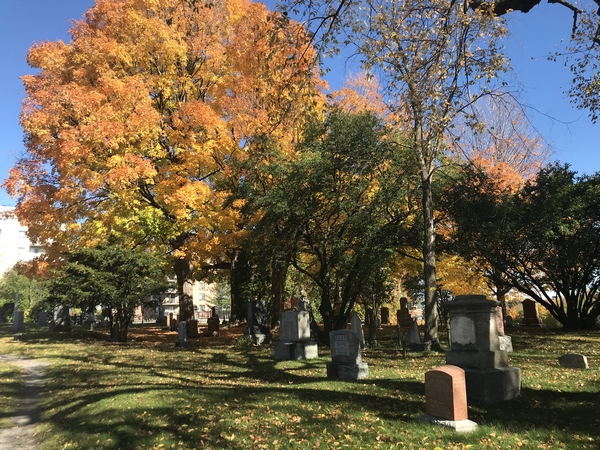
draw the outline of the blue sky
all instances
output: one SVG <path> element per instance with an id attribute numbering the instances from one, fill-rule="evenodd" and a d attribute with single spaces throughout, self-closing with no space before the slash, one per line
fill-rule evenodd
<path id="1" fill-rule="evenodd" d="M 531 105 L 530 116 L 535 127 L 553 147 L 555 159 L 570 163 L 580 173 L 592 173 L 600 170 L 600 124 L 592 125 L 585 111 L 577 110 L 571 105 L 565 92 L 569 89 L 570 73 L 561 60 L 554 63 L 546 61 L 546 56 L 562 48 L 562 40 L 568 40 L 572 24 L 572 16 L 569 10 L 559 5 L 549 5 L 544 3 L 527 14 L 514 13 L 507 16 L 511 34 L 506 43 L 507 54 L 512 60 L 514 71 L 510 83 L 522 87 L 521 96 L 525 104 Z M 10 168 L 23 151 L 23 137 L 19 122 L 20 105 L 25 91 L 19 78 L 24 74 L 33 72 L 26 63 L 27 49 L 35 42 L 61 40 L 69 41 L 68 31 L 71 19 L 80 19 L 86 10 L 93 5 L 93 0 L 0 0 L 0 17 L 4 18 L 4 26 L 0 28 L 0 56 L 3 66 L 0 75 L 3 96 L 0 106 L 1 141 L 0 178 L 5 179 Z M 336 69 L 330 72 L 328 80 L 332 88 L 337 88 L 347 75 L 343 61 L 335 61 Z M 0 191 L 0 205 L 14 205 L 14 201 L 5 192 Z"/>

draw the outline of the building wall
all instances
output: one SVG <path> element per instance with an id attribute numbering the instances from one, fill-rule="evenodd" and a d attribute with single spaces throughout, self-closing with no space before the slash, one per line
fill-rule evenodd
<path id="1" fill-rule="evenodd" d="M 2 274 L 11 268 L 19 261 L 29 261 L 45 252 L 43 247 L 39 245 L 34 245 L 28 238 L 26 234 L 27 228 L 21 225 L 16 218 L 7 218 L 4 216 L 14 210 L 14 207 L 4 206 L 0 206 L 0 274 Z"/>

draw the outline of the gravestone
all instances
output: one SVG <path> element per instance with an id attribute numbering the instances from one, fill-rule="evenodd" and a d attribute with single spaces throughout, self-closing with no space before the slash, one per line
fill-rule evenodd
<path id="1" fill-rule="evenodd" d="M 586 356 L 579 354 L 565 354 L 559 358 L 559 363 L 561 367 L 568 368 L 572 368 L 587 369 L 589 368 L 587 358 Z"/>
<path id="2" fill-rule="evenodd" d="M 389 324 L 389 308 L 385 307 L 382 307 L 381 310 L 381 324 Z"/>
<path id="3" fill-rule="evenodd" d="M 48 324 L 48 313 L 45 311 L 41 311 L 38 317 L 38 325 L 43 326 L 47 326 Z"/>
<path id="4" fill-rule="evenodd" d="M 543 326 L 542 322 L 539 316 L 538 306 L 537 302 L 530 299 L 527 299 L 522 302 L 523 312 L 523 317 L 522 324 L 526 326 L 531 327 L 542 328 Z"/>
<path id="5" fill-rule="evenodd" d="M 365 324 L 367 327 L 368 329 L 371 325 L 371 319 L 372 321 L 374 316 L 373 309 L 371 308 L 367 308 L 365 312 Z"/>
<path id="6" fill-rule="evenodd" d="M 255 344 L 267 344 L 271 342 L 272 336 L 268 323 L 268 312 L 267 307 L 264 301 L 251 301 L 253 300 L 247 302 L 248 312 L 248 324 L 244 332 L 245 337 Z"/>
<path id="7" fill-rule="evenodd" d="M 24 317 L 24 311 L 15 309 L 13 312 L 12 319 L 13 320 L 12 327 L 12 331 L 16 333 L 19 332 L 24 332 L 25 330 Z"/>
<path id="8" fill-rule="evenodd" d="M 171 329 L 171 324 L 173 317 L 173 313 L 169 313 L 169 314 L 165 316 L 165 320 L 164 323 L 166 328 Z"/>
<path id="9" fill-rule="evenodd" d="M 495 301 L 486 299 L 484 295 L 458 295 L 455 300 L 445 303 L 450 319 L 451 350 L 446 352 L 446 363 L 464 368 L 466 374 L 467 394 L 469 401 L 478 400 L 488 403 L 512 399 L 520 394 L 521 381 L 520 376 L 520 368 L 508 367 L 508 356 L 506 350 L 501 350 L 496 329 L 496 307 L 500 303 Z"/>
<path id="10" fill-rule="evenodd" d="M 412 325 L 413 319 L 408 309 L 408 300 L 406 297 L 402 297 L 400 300 L 401 309 L 397 313 L 397 325 L 404 327 L 411 327 Z"/>
<path id="11" fill-rule="evenodd" d="M 170 331 L 177 331 L 178 321 L 176 318 L 171 318 L 171 322 Z"/>
<path id="12" fill-rule="evenodd" d="M 465 373 L 460 367 L 449 365 L 445 365 L 429 370 L 425 375 L 426 415 L 419 418 L 420 420 L 450 428 L 458 432 L 468 432 L 473 431 L 478 427 L 475 422 L 468 420 L 468 414 Z"/>
<path id="13" fill-rule="evenodd" d="M 178 337 L 176 342 L 176 346 L 179 347 L 187 347 L 189 343 L 188 344 L 187 333 L 187 325 L 186 321 L 181 321 L 178 325 Z"/>
<path id="14" fill-rule="evenodd" d="M 361 361 L 360 343 L 356 333 L 350 330 L 336 330 L 329 333 L 332 361 L 327 364 L 327 377 L 331 378 L 351 381 L 352 380 L 359 380 L 368 378 L 368 364 Z"/>
<path id="15" fill-rule="evenodd" d="M 198 321 L 194 319 L 186 321 L 187 331 L 187 337 L 190 338 L 196 338 L 199 336 L 198 329 Z"/>
<path id="16" fill-rule="evenodd" d="M 356 334 L 359 340 L 360 348 L 364 349 L 365 345 L 365 341 L 364 334 L 361 321 L 360 318 L 357 313 L 353 312 L 352 312 L 350 316 L 351 320 L 352 331 Z"/>
<path id="17" fill-rule="evenodd" d="M 95 314 L 93 313 L 90 314 L 89 313 L 84 323 L 87 327 L 88 330 L 93 331 L 96 321 Z"/>
<path id="18" fill-rule="evenodd" d="M 71 325 L 68 307 L 63 305 L 59 305 L 54 308 L 53 314 L 52 321 L 49 326 L 49 331 L 57 332 L 64 331 L 71 332 Z"/>
<path id="19" fill-rule="evenodd" d="M 318 357 L 318 350 L 317 343 L 311 339 L 310 328 L 310 313 L 307 311 L 300 311 L 288 310 L 282 312 L 280 318 L 280 341 L 274 344 L 274 360 L 293 360 L 312 359 Z"/>
<path id="20" fill-rule="evenodd" d="M 219 317 L 212 317 L 208 319 L 207 320 L 207 326 L 206 335 L 209 336 L 218 336 L 220 332 L 220 321 Z"/>
<path id="21" fill-rule="evenodd" d="M 503 310 L 501 306 L 496 306 L 496 325 L 499 341 L 500 350 L 503 350 L 508 352 L 512 352 L 513 350 L 512 344 L 512 340 L 510 336 L 505 335 L 504 326 L 504 317 Z"/>
<path id="22" fill-rule="evenodd" d="M 156 324 L 161 325 L 161 326 L 166 325 L 164 306 L 161 302 L 158 306 L 158 311 L 157 315 Z"/>
<path id="23" fill-rule="evenodd" d="M 422 343 L 420 335 L 416 321 L 413 321 L 412 324 L 411 329 L 408 340 L 409 340 L 409 345 L 416 346 L 421 346 Z"/>

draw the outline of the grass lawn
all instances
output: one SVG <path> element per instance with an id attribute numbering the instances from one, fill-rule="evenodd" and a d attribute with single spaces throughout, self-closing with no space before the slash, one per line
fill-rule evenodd
<path id="1" fill-rule="evenodd" d="M 12 417 L 18 408 L 18 398 L 22 395 L 24 384 L 24 377 L 19 367 L 5 362 L 0 362 L 0 429 L 12 426 L 10 417 Z"/>
<path id="2" fill-rule="evenodd" d="M 522 369 L 523 388 L 521 397 L 511 401 L 488 405 L 475 403 L 469 404 L 469 417 L 480 425 L 475 433 L 462 435 L 415 420 L 424 412 L 424 373 L 430 368 L 444 363 L 443 355 L 410 353 L 404 360 L 395 344 L 393 327 L 386 328 L 379 336 L 380 348 L 367 350 L 362 354 L 369 365 L 370 379 L 360 382 L 327 381 L 325 365 L 330 358 L 329 349 L 319 348 L 321 358 L 305 362 L 274 362 L 270 347 L 247 347 L 235 345 L 241 329 L 230 329 L 224 337 L 195 339 L 187 349 L 174 348 L 176 333 L 160 331 L 158 327 L 147 326 L 133 327 L 128 344 L 107 343 L 105 334 L 74 329 L 72 333 L 49 333 L 30 324 L 21 342 L 11 340 L 9 326 L 3 324 L 0 328 L 0 353 L 47 359 L 50 363 L 43 392 L 41 423 L 38 431 L 42 441 L 42 450 L 69 448 L 90 449 L 229 448 L 250 449 L 328 449 L 332 448 L 481 449 L 600 449 L 600 332 L 573 334 L 547 330 L 511 331 L 515 352 L 510 355 L 510 364 Z M 557 357 L 569 351 L 587 355 L 591 370 L 560 369 Z M 11 366 L 2 366 L 0 406 L 16 393 Z"/>

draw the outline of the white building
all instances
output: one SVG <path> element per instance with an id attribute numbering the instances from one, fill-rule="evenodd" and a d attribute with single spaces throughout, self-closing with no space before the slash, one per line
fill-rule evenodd
<path id="1" fill-rule="evenodd" d="M 0 206 L 0 275 L 13 267 L 18 261 L 29 261 L 45 252 L 44 248 L 40 245 L 33 244 L 27 237 L 27 228 L 21 225 L 16 218 L 9 218 L 5 216 L 14 210 L 14 207 L 8 206 Z"/>

